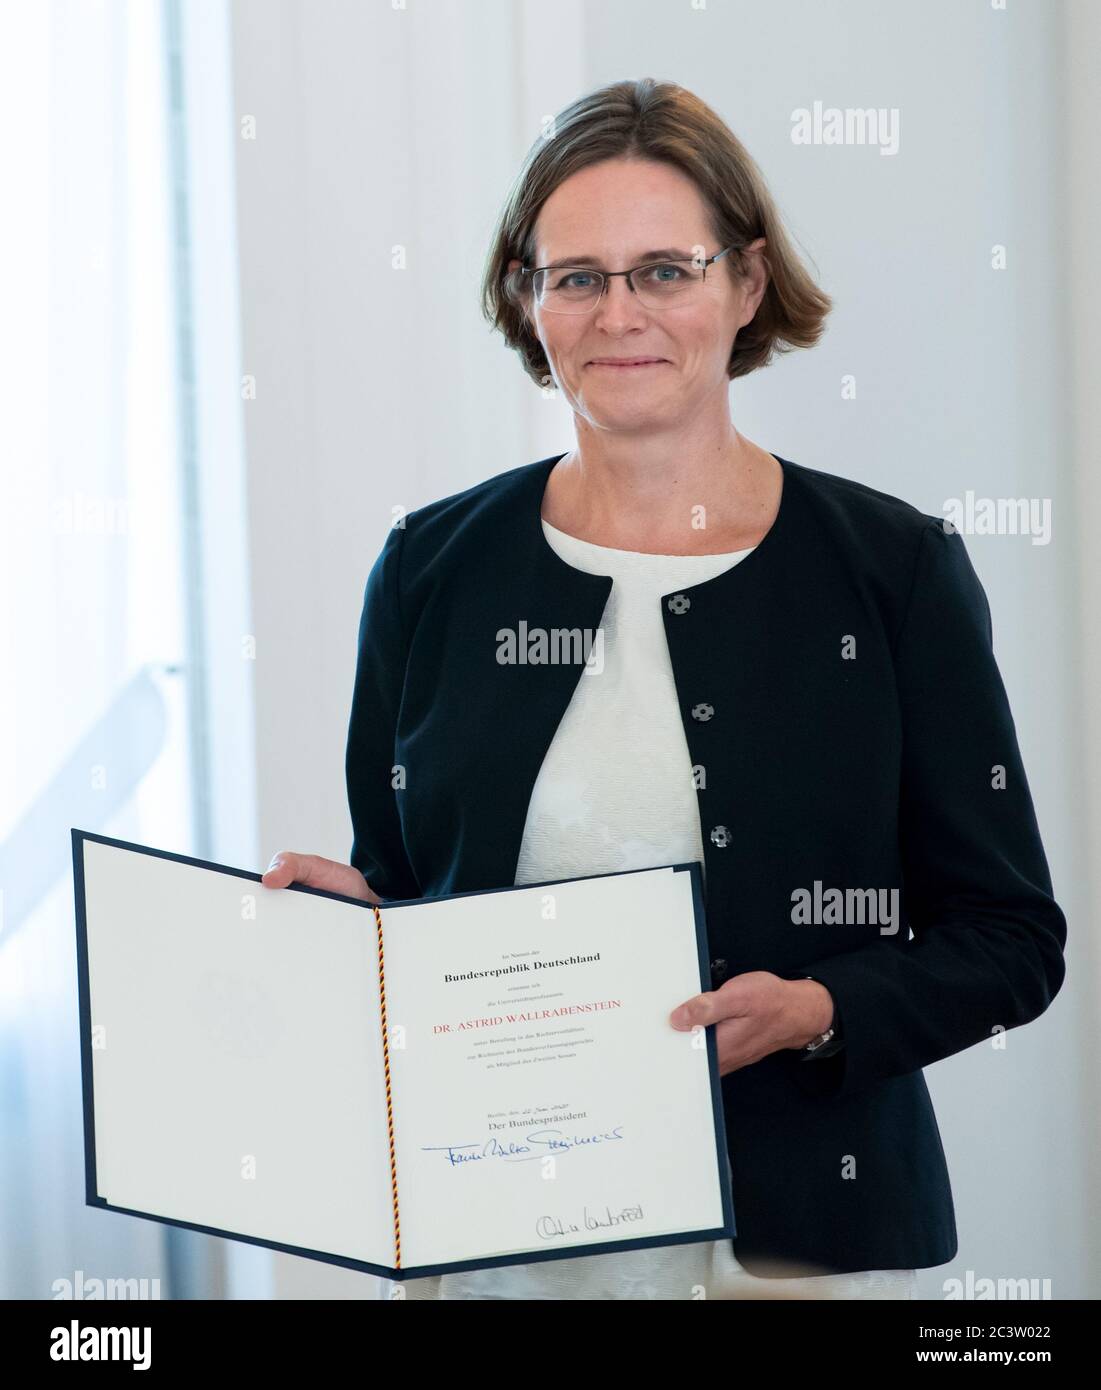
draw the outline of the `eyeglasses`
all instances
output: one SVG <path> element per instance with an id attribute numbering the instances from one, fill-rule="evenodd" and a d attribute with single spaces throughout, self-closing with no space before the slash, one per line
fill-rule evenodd
<path id="1" fill-rule="evenodd" d="M 710 257 L 670 260 L 639 266 L 623 272 L 609 272 L 583 267 L 565 267 L 521 268 L 522 275 L 530 276 L 535 300 L 542 309 L 555 313 L 581 314 L 589 312 L 596 306 L 613 276 L 624 276 L 630 288 L 646 308 L 658 309 L 690 302 L 700 291 L 705 281 L 707 267 L 735 249 L 731 246 Z"/>

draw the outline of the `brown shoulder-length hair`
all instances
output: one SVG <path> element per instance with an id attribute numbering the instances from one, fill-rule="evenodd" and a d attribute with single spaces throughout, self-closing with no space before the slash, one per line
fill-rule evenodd
<path id="1" fill-rule="evenodd" d="M 530 268 L 534 265 L 536 220 L 545 201 L 570 175 L 592 164 L 618 157 L 652 159 L 673 165 L 694 181 L 710 210 L 719 245 L 736 247 L 722 262 L 734 276 L 745 272 L 741 249 L 762 235 L 767 241 L 762 253 L 769 271 L 769 282 L 754 318 L 739 330 L 730 355 L 728 375 L 732 380 L 767 364 L 775 353 L 815 344 L 833 301 L 818 288 L 793 249 L 760 170 L 742 144 L 716 113 L 694 94 L 674 84 L 647 79 L 618 81 L 581 97 L 555 117 L 550 137 L 537 139 L 529 151 L 501 214 L 483 276 L 482 309 L 489 322 L 519 354 L 526 372 L 540 386 L 551 380 L 549 363 L 525 313 L 530 293 L 530 277 L 507 269 L 513 258 Z"/>

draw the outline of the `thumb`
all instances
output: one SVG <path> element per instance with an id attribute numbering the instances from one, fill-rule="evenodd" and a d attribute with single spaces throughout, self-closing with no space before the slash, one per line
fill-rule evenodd
<path id="1" fill-rule="evenodd" d="M 260 879 L 265 886 L 274 888 L 285 887 L 293 882 L 302 880 L 305 872 L 301 861 L 306 857 L 290 851 L 278 851 Z"/>
<path id="2" fill-rule="evenodd" d="M 705 992 L 690 999 L 674 1010 L 670 1015 L 669 1021 L 674 1028 L 688 1031 L 698 1025 L 707 1026 L 717 1021 L 720 1017 L 715 992 Z"/>

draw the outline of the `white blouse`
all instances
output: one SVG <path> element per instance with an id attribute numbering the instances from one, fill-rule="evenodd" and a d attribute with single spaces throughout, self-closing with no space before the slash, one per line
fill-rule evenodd
<path id="1" fill-rule="evenodd" d="M 704 861 L 697 799 L 661 613 L 660 596 L 711 579 L 745 558 L 753 549 L 706 555 L 661 555 L 619 550 L 579 540 L 542 521 L 544 534 L 551 547 L 572 567 L 614 579 L 603 617 L 603 669 L 583 673 L 542 765 L 530 799 L 515 878 L 516 884 L 658 866 L 675 862 Z M 734 1257 L 730 1239 L 546 1261 L 405 1281 L 405 1297 L 453 1299 L 692 1299 L 790 1292 L 845 1298 L 914 1298 L 914 1271 L 875 1271 L 792 1280 L 761 1279 L 747 1274 Z"/>

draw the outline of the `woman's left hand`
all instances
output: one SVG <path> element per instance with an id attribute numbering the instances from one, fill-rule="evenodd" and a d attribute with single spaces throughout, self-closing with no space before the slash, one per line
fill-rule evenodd
<path id="1" fill-rule="evenodd" d="M 678 1030 L 691 1031 L 696 1025 L 715 1026 L 720 1076 L 751 1064 L 776 1051 L 802 1047 L 830 1027 L 834 1009 L 832 994 L 815 980 L 787 980 L 765 971 L 750 971 L 729 979 L 719 989 L 694 996 L 672 1012 L 669 1022 Z"/>

